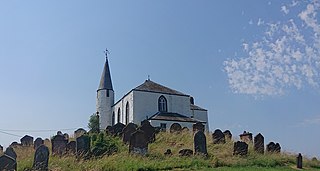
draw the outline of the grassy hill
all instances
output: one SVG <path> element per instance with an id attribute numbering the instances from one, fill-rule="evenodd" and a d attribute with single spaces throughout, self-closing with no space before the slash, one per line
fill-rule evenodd
<path id="1" fill-rule="evenodd" d="M 54 156 L 50 156 L 49 163 L 49 170 L 57 171 L 68 170 L 88 170 L 92 171 L 113 170 L 216 170 L 223 171 L 228 170 L 235 171 L 266 170 L 270 171 L 275 170 L 291 170 L 295 169 L 296 164 L 296 156 L 291 154 L 268 154 L 262 155 L 254 152 L 252 146 L 249 145 L 249 154 L 245 157 L 233 156 L 233 142 L 230 141 L 225 144 L 220 144 L 216 145 L 212 143 L 211 135 L 207 134 L 207 142 L 209 157 L 206 158 L 198 156 L 186 157 L 179 157 L 178 153 L 180 149 L 187 148 L 193 149 L 193 134 L 190 132 L 184 132 L 179 134 L 159 133 L 156 137 L 156 141 L 149 145 L 149 154 L 146 156 L 138 156 L 128 154 L 128 149 L 127 145 L 123 144 L 120 138 L 114 138 L 116 143 L 119 147 L 119 151 L 109 156 L 87 160 L 78 160 L 73 156 L 71 155 L 63 157 Z M 18 170 L 28 170 L 32 167 L 34 151 L 32 148 L 19 147 L 15 149 L 18 156 Z M 303 161 L 304 170 L 320 170 L 320 162 L 316 160 L 311 160 L 304 158 Z M 172 156 L 166 156 L 163 154 L 167 149 L 171 149 L 173 154 Z"/>

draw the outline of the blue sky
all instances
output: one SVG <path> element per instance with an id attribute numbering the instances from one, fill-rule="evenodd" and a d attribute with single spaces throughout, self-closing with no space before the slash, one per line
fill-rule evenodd
<path id="1" fill-rule="evenodd" d="M 320 137 L 318 136 L 320 128 L 320 96 L 319 91 L 320 55 L 319 1 L 279 1 L 275 0 L 213 1 L 101 1 L 91 2 L 75 1 L 0 1 L 0 122 L 0 143 L 6 146 L 13 141 L 19 141 L 20 137 L 2 133 L 48 137 L 60 129 L 73 129 L 63 131 L 71 134 L 74 128 L 87 126 L 89 116 L 95 112 L 95 97 L 105 59 L 103 52 L 107 46 L 110 52 L 109 62 L 117 100 L 133 88 L 144 82 L 150 74 L 153 81 L 191 95 L 195 97 L 195 103 L 209 110 L 210 129 L 229 129 L 236 137 L 245 130 L 257 135 L 260 131 L 265 137 L 265 143 L 272 141 L 279 142 L 285 151 L 298 152 L 310 156 L 320 156 Z M 54 130 L 41 132 L 38 130 Z"/>

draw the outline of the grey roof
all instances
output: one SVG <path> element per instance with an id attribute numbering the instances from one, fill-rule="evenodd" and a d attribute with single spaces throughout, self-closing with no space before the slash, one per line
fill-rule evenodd
<path id="1" fill-rule="evenodd" d="M 110 71 L 108 63 L 108 59 L 106 57 L 106 60 L 103 71 L 100 81 L 100 84 L 98 90 L 105 89 L 109 90 L 113 90 L 113 88 L 112 84 Z"/>
<path id="2" fill-rule="evenodd" d="M 190 106 L 191 111 L 192 110 L 196 110 L 207 111 L 207 110 L 200 107 L 196 105 L 192 104 Z"/>
<path id="3" fill-rule="evenodd" d="M 159 93 L 170 94 L 175 95 L 190 96 L 185 94 L 184 94 L 180 92 L 169 88 L 154 82 L 150 80 L 146 80 L 144 83 L 133 89 L 133 90 L 140 91 L 152 92 Z"/>
<path id="4" fill-rule="evenodd" d="M 205 123 L 207 122 L 197 120 L 186 116 L 181 114 L 168 112 L 157 112 L 157 113 L 148 119 L 149 120 L 159 120 L 170 121 L 185 122 L 189 122 L 196 123 L 198 122 Z"/>

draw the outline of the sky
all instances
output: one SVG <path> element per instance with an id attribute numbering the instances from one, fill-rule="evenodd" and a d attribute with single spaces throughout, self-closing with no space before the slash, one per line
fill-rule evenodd
<path id="1" fill-rule="evenodd" d="M 96 93 L 106 57 L 103 52 L 107 47 L 110 52 L 109 61 L 116 101 L 133 88 L 143 83 L 149 77 L 153 81 L 193 96 L 196 104 L 208 110 L 210 131 L 218 129 L 224 130 L 229 129 L 237 140 L 243 130 L 264 135 L 266 144 L 272 141 L 281 143 L 283 151 L 303 154 L 309 157 L 320 156 L 320 88 L 320 35 L 319 12 L 320 4 L 319 0 L 285 1 L 271 0 L 247 0 L 187 1 L 177 0 L 149 1 L 145 0 L 131 1 L 109 1 L 99 0 L 92 2 L 81 0 L 59 1 L 0 1 L 0 144 L 7 146 L 13 141 L 18 141 L 25 133 L 34 137 L 50 137 L 59 130 L 70 134 L 76 129 L 81 127 L 86 128 L 91 114 L 95 113 Z"/>

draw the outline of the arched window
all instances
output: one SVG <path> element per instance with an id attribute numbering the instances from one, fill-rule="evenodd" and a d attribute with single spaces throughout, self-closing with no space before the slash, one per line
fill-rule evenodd
<path id="1" fill-rule="evenodd" d="M 129 102 L 127 102 L 126 104 L 126 108 L 125 112 L 126 110 L 126 115 L 125 124 L 127 125 L 129 122 Z"/>
<path id="2" fill-rule="evenodd" d="M 167 112 L 167 101 L 165 97 L 164 96 L 160 96 L 158 100 L 158 110 L 161 112 Z"/>
<path id="3" fill-rule="evenodd" d="M 112 116 L 112 127 L 115 123 L 115 113 L 113 111 Z"/>
<path id="4" fill-rule="evenodd" d="M 118 108 L 117 121 L 117 123 L 120 123 L 120 119 L 121 113 L 120 108 Z"/>

